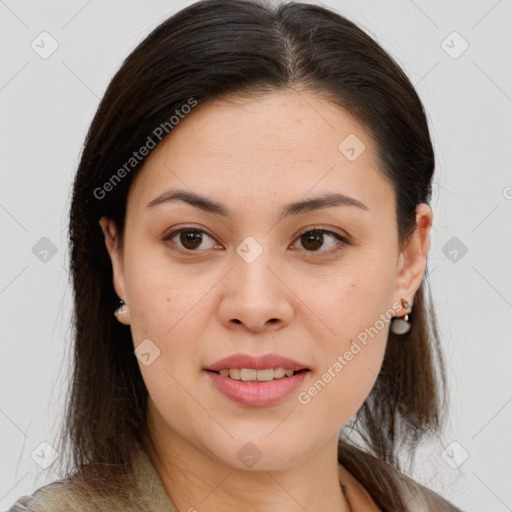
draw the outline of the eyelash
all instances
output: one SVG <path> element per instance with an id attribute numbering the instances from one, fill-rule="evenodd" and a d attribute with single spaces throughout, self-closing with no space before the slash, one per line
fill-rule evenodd
<path id="1" fill-rule="evenodd" d="M 335 232 L 318 226 L 314 226 L 309 228 L 308 228 L 297 235 L 296 240 L 298 240 L 304 235 L 311 232 L 316 233 L 327 234 L 332 236 L 339 241 L 338 242 L 335 247 L 325 251 L 305 251 L 313 255 L 319 254 L 328 255 L 342 251 L 343 247 L 349 244 L 348 240 Z M 188 226 L 172 231 L 163 237 L 162 241 L 171 241 L 174 237 L 182 232 L 190 231 L 206 235 L 213 239 L 213 237 L 203 230 L 192 226 Z M 171 249 L 179 252 L 189 254 L 204 252 L 206 250 L 192 250 L 179 247 L 176 243 L 172 242 L 176 247 Z"/>

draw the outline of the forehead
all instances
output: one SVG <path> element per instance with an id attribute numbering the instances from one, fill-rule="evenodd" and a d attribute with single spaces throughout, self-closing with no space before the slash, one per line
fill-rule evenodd
<path id="1" fill-rule="evenodd" d="M 345 110 L 328 100 L 309 93 L 291 91 L 272 93 L 253 99 L 230 97 L 196 106 L 150 154 L 132 186 L 129 202 L 141 209 L 155 196 L 176 185 L 199 193 L 234 201 L 238 198 L 295 200 L 310 193 L 336 191 L 354 196 L 366 204 L 380 202 L 381 206 L 393 206 L 393 192 L 391 184 L 381 171 L 373 142 L 363 125 Z"/>

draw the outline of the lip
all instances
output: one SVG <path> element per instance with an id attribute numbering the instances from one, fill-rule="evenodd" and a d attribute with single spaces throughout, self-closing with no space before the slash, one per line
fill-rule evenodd
<path id="1" fill-rule="evenodd" d="M 295 371 L 309 369 L 307 366 L 289 358 L 276 354 L 266 354 L 259 356 L 253 356 L 249 354 L 237 353 L 219 360 L 204 369 L 217 372 L 223 369 L 233 369 L 240 368 L 261 369 L 276 368 L 281 367 L 287 369 L 291 369 Z"/>
<path id="2" fill-rule="evenodd" d="M 225 377 L 209 370 L 205 370 L 206 375 L 210 378 L 215 388 L 228 398 L 240 404 L 253 407 L 263 407 L 276 404 L 284 400 L 296 390 L 301 384 L 310 371 L 302 371 L 292 376 L 265 382 L 246 382 Z"/>
<path id="3" fill-rule="evenodd" d="M 284 400 L 294 392 L 302 383 L 310 370 L 307 366 L 289 358 L 275 354 L 267 354 L 259 356 L 238 353 L 222 359 L 204 368 L 205 373 L 218 391 L 228 398 L 237 403 L 252 407 L 262 407 L 276 404 Z M 257 369 L 255 370 L 280 367 L 300 372 L 292 376 L 263 382 L 246 382 L 229 378 L 215 373 L 223 369 L 244 368 Z"/>

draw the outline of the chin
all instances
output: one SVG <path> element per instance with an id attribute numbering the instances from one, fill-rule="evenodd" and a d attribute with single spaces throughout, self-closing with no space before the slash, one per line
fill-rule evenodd
<path id="1" fill-rule="evenodd" d="M 300 463 L 305 454 L 300 452 L 305 448 L 303 442 L 283 444 L 283 439 L 278 438 L 270 440 L 265 438 L 268 432 L 259 438 L 255 436 L 241 436 L 229 441 L 227 445 L 223 447 L 218 447 L 212 451 L 217 460 L 234 469 L 257 471 L 275 471 L 288 469 Z"/>

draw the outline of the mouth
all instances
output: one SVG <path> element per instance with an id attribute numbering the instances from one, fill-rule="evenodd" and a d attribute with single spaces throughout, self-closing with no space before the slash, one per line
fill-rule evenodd
<path id="1" fill-rule="evenodd" d="M 232 402 L 247 407 L 263 407 L 274 406 L 290 398 L 304 382 L 311 369 L 291 359 L 273 354 L 269 354 L 259 357 L 241 354 L 237 354 L 223 359 L 204 369 L 204 373 L 209 377 L 208 381 L 212 384 L 214 389 Z"/>
<path id="2" fill-rule="evenodd" d="M 262 407 L 275 405 L 289 398 L 303 383 L 311 369 L 304 364 L 279 354 L 266 354 L 257 356 L 250 354 L 237 353 L 219 360 L 203 369 L 214 389 L 234 403 L 250 407 Z"/>
<path id="3" fill-rule="evenodd" d="M 295 375 L 311 371 L 307 368 L 296 370 L 289 368 L 278 367 L 274 368 L 266 368 L 262 369 L 248 368 L 225 368 L 218 371 L 210 370 L 205 370 L 233 380 L 251 383 L 267 382 L 291 378 Z"/>

